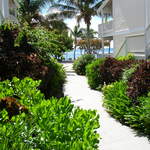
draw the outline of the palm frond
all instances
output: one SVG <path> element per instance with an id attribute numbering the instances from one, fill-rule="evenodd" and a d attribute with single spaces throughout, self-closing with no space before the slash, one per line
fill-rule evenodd
<path id="1" fill-rule="evenodd" d="M 101 1 L 95 4 L 93 8 L 97 10 L 102 4 L 103 4 L 104 0 L 101 0 Z"/>
<path id="2" fill-rule="evenodd" d="M 58 8 L 60 10 L 74 10 L 74 12 L 77 8 L 75 6 L 71 6 L 63 4 L 60 4 L 56 3 L 58 4 L 53 4 L 52 7 L 51 5 L 49 10 L 52 8 Z"/>
<path id="3" fill-rule="evenodd" d="M 55 18 L 61 19 L 68 18 L 72 18 L 78 13 L 74 11 L 68 11 L 70 10 L 66 11 L 68 10 L 64 11 L 63 11 L 55 13 L 49 13 L 46 17 L 49 19 L 57 19 Z"/>

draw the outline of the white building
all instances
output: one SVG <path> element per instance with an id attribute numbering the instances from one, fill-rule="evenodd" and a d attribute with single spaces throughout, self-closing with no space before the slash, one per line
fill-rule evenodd
<path id="1" fill-rule="evenodd" d="M 99 25 L 99 36 L 104 40 L 113 40 L 114 46 L 114 56 L 124 56 L 128 54 L 126 53 L 132 53 L 136 56 L 140 58 L 142 57 L 143 58 L 147 57 L 150 53 L 148 51 L 150 48 L 150 0 L 105 0 L 101 6 L 98 10 L 99 15 L 103 16 L 102 17 L 102 24 Z"/>
<path id="2" fill-rule="evenodd" d="M 145 0 L 146 2 L 145 3 L 146 17 L 146 23 L 145 28 L 146 26 L 145 35 L 146 49 L 146 55 L 149 56 L 150 56 L 150 0 Z"/>
<path id="3" fill-rule="evenodd" d="M 0 23 L 1 23 L 3 19 L 13 20 L 13 21 L 17 22 L 17 15 L 16 10 L 17 12 L 17 7 L 18 5 L 16 0 L 0 0 Z"/>

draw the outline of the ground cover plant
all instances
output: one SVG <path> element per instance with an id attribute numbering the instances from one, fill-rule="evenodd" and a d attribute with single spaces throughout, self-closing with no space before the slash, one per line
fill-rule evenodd
<path id="1" fill-rule="evenodd" d="M 128 87 L 127 92 L 128 96 L 132 99 L 135 99 L 140 96 L 144 94 L 145 94 L 149 93 L 147 92 L 150 91 L 150 62 L 144 61 L 146 62 L 144 62 L 140 65 L 137 68 L 137 69 L 132 75 L 128 82 Z"/>
<path id="2" fill-rule="evenodd" d="M 11 79 L 15 76 L 19 78 L 30 77 L 36 80 L 39 79 L 43 80 L 39 86 L 39 87 L 43 93 L 44 93 L 47 98 L 52 96 L 59 97 L 63 96 L 63 85 L 65 81 L 65 76 L 66 78 L 65 72 L 62 65 L 57 62 L 58 61 L 52 60 L 52 59 L 46 62 L 42 61 L 35 53 L 27 54 L 23 54 L 15 53 L 14 55 L 8 56 L 1 56 L 0 59 L 0 72 L 1 72 L 0 76 L 0 80 L 2 81 L 7 79 Z"/>
<path id="3" fill-rule="evenodd" d="M 149 62 L 145 61 L 146 62 L 143 61 L 142 63 L 134 65 L 129 69 L 124 70 L 122 80 L 109 84 L 111 85 L 104 86 L 103 90 L 104 98 L 104 105 L 109 113 L 118 120 L 124 124 L 128 125 L 133 128 L 137 129 L 143 133 L 150 137 L 150 118 L 149 120 L 150 112 L 150 95 L 149 91 L 150 85 L 149 86 L 150 74 L 149 76 L 150 71 L 149 66 Z"/>
<path id="4" fill-rule="evenodd" d="M 95 58 L 94 55 L 88 54 L 84 54 L 86 55 L 83 55 L 77 58 L 77 60 L 75 60 L 73 64 L 73 68 L 78 75 L 85 75 L 86 73 L 86 66 L 92 62 Z"/>
<path id="5" fill-rule="evenodd" d="M 106 84 L 110 84 L 111 83 L 119 80 L 120 78 L 121 80 L 122 74 L 124 69 L 129 68 L 133 65 L 131 64 L 137 63 L 136 61 L 132 60 L 118 61 L 118 60 L 114 58 L 109 57 L 107 58 L 106 58 L 105 62 L 100 66 L 100 70 L 102 85 Z"/>
<path id="6" fill-rule="evenodd" d="M 9 22 L 10 23 L 5 23 L 0 26 L 0 51 L 0 82 L 7 79 L 11 79 L 15 76 L 19 78 L 30 77 L 36 80 L 42 80 L 41 84 L 39 87 L 40 89 L 45 95 L 48 98 L 52 96 L 59 97 L 63 96 L 63 85 L 65 81 L 65 72 L 62 66 L 56 61 L 51 57 L 54 56 L 58 57 L 61 56 L 63 50 L 71 48 L 72 43 L 70 38 L 65 35 L 64 36 L 67 38 L 63 38 L 63 35 L 59 35 L 42 28 L 38 28 L 33 29 L 27 26 L 21 28 L 17 25 Z M 68 43 L 68 47 L 63 46 Z M 56 51 L 60 48 L 62 51 Z"/>
<path id="7" fill-rule="evenodd" d="M 102 81 L 101 80 L 101 75 L 99 70 L 99 66 L 103 64 L 105 60 L 106 59 L 102 59 L 100 58 L 98 59 L 97 59 L 88 65 L 86 67 L 86 76 L 88 80 L 88 85 L 89 83 L 90 88 L 95 89 L 100 88 L 100 85 Z"/>
<path id="8" fill-rule="evenodd" d="M 116 58 L 116 59 L 120 61 L 131 60 L 135 60 L 136 58 L 133 54 L 129 53 L 125 56 L 120 56 Z"/>
<path id="9" fill-rule="evenodd" d="M 33 149 L 41 149 L 48 150 L 52 149 L 57 150 L 59 149 L 72 150 L 80 149 L 87 150 L 87 149 L 94 150 L 98 149 L 99 136 L 96 131 L 97 128 L 99 128 L 99 117 L 96 113 L 96 111 L 89 110 L 85 110 L 78 108 L 74 107 L 69 98 L 65 97 L 60 99 L 52 98 L 46 100 L 44 96 L 37 88 L 41 81 L 34 81 L 30 78 L 26 78 L 22 80 L 13 77 L 12 81 L 7 80 L 0 83 L 0 131 L 1 129 L 0 138 L 0 149 L 11 149 L 9 150 L 18 149 L 24 149 L 28 150 Z M 9 111 L 5 107 L 1 107 L 3 100 L 9 97 L 15 99 L 16 104 L 20 103 L 20 106 L 24 106 L 29 112 L 25 113 L 20 110 L 18 114 L 14 113 L 19 110 L 13 104 L 15 103 L 11 103 L 10 99 L 8 99 L 10 106 L 14 112 L 11 118 L 9 116 Z"/>
<path id="10" fill-rule="evenodd" d="M 116 81 L 119 81 L 122 77 L 122 75 L 125 69 L 133 68 L 131 67 L 135 65 L 133 64 L 139 64 L 143 62 L 135 59 L 132 55 L 128 55 L 126 56 L 117 58 L 117 59 L 112 57 L 108 57 L 104 59 L 99 59 L 94 62 L 90 63 L 86 68 L 86 75 L 88 79 L 88 83 L 91 88 L 96 89 L 98 88 L 100 90 L 105 84 L 107 85 L 112 83 Z"/>

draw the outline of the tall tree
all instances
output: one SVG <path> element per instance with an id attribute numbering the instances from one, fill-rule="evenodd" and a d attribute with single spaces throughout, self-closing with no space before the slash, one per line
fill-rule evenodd
<path id="1" fill-rule="evenodd" d="M 87 39 L 89 42 L 89 34 L 91 22 L 92 16 L 98 15 L 97 14 L 97 10 L 101 5 L 104 0 L 83 0 L 85 1 L 81 0 L 57 0 L 55 4 L 53 4 L 53 7 L 58 8 L 60 10 L 59 14 L 64 16 L 65 17 L 71 17 L 69 18 L 76 16 L 78 24 L 83 19 L 87 27 L 86 26 L 87 30 Z M 89 48 L 90 50 L 90 46 L 89 44 Z"/>
<path id="2" fill-rule="evenodd" d="M 30 25 L 32 26 L 34 23 L 38 23 L 41 18 L 40 13 L 41 8 L 45 6 L 46 3 L 51 1 L 53 0 L 18 0 L 19 7 L 18 12 L 19 16 L 18 14 L 20 21 L 20 23 L 26 22 Z"/>
<path id="3" fill-rule="evenodd" d="M 90 29 L 88 33 L 87 32 L 86 28 L 81 28 L 82 33 L 81 37 L 82 39 L 86 39 L 87 37 L 87 35 L 88 35 L 90 39 L 97 38 L 94 36 L 98 34 L 98 33 L 92 29 Z"/>
<path id="4" fill-rule="evenodd" d="M 71 34 L 74 38 L 74 60 L 76 59 L 76 55 L 75 57 L 76 52 L 77 42 L 77 38 L 78 38 L 82 36 L 82 30 L 78 27 L 80 26 L 75 26 L 73 30 L 71 30 Z"/>

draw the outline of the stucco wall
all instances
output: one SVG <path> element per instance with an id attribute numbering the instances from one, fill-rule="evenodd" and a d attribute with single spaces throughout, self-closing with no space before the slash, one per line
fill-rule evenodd
<path id="1" fill-rule="evenodd" d="M 146 4 L 145 6 L 146 8 L 145 7 L 146 12 L 145 10 L 146 16 L 146 30 L 145 34 L 146 36 L 145 40 L 146 46 L 146 54 L 148 58 L 150 55 L 150 0 L 145 0 Z"/>
<path id="2" fill-rule="evenodd" d="M 119 50 L 124 42 L 125 41 L 125 37 L 129 35 L 138 34 L 144 33 L 145 27 L 145 1 L 143 0 L 113 0 L 113 9 L 114 27 L 114 46 L 115 50 Z M 145 49 L 145 47 L 142 48 Z M 115 53 L 117 53 L 116 51 Z M 143 46 L 143 43 L 142 44 Z"/>

